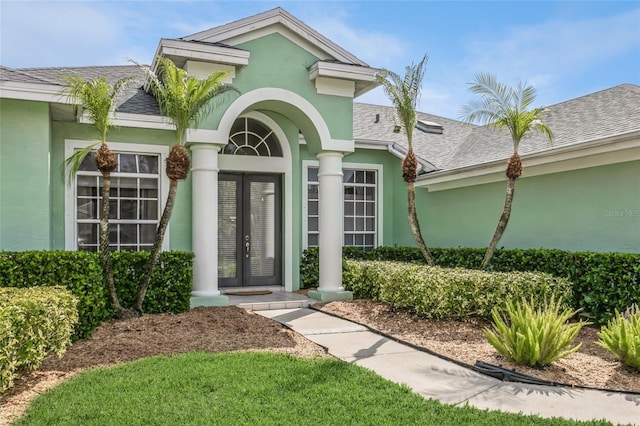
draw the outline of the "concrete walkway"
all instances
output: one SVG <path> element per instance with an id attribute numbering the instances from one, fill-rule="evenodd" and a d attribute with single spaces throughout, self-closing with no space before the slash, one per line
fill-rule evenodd
<path id="1" fill-rule="evenodd" d="M 546 386 L 504 382 L 484 375 L 369 331 L 366 327 L 308 308 L 256 310 L 256 313 L 279 322 L 318 344 L 327 348 L 329 353 L 342 360 L 370 369 L 386 379 L 407 385 L 426 398 L 432 398 L 448 404 L 468 404 L 479 408 L 527 414 L 535 414 L 545 417 L 561 417 L 579 420 L 605 419 L 615 424 L 640 424 L 640 395 L 552 386 Z"/>

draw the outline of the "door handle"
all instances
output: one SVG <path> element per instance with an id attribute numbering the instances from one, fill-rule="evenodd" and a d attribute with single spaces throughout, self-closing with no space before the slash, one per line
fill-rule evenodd
<path id="1" fill-rule="evenodd" d="M 247 234 L 245 237 L 245 257 L 248 258 L 249 258 L 250 250 L 250 246 L 249 237 Z"/>

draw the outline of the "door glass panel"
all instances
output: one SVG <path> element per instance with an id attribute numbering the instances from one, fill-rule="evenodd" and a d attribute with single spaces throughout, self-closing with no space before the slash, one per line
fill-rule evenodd
<path id="1" fill-rule="evenodd" d="M 219 238 L 218 245 L 219 249 L 218 264 L 218 274 L 219 278 L 233 278 L 237 276 L 237 241 L 236 237 L 237 227 L 237 185 L 236 181 L 218 181 L 219 199 L 218 224 L 218 234 Z"/>
<path id="2" fill-rule="evenodd" d="M 274 276 L 275 272 L 275 207 L 275 186 L 274 182 L 268 182 L 252 181 L 250 184 L 250 206 L 251 218 L 250 241 L 251 245 L 250 250 L 250 272 L 252 277 Z"/>

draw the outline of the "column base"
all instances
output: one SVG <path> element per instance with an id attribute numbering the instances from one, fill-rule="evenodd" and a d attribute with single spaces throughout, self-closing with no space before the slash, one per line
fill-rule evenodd
<path id="1" fill-rule="evenodd" d="M 228 296 L 222 295 L 217 295 L 215 296 L 192 296 L 190 300 L 190 308 L 194 308 L 200 306 L 229 306 L 228 300 L 229 300 Z"/>
<path id="2" fill-rule="evenodd" d="M 349 291 L 330 291 L 316 290 L 312 290 L 308 292 L 308 297 L 314 299 L 324 302 L 339 301 L 344 301 L 353 300 L 353 292 Z"/>

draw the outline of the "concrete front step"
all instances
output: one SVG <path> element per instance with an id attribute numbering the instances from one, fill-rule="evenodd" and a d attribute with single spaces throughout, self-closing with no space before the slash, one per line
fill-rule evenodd
<path id="1" fill-rule="evenodd" d="M 245 296 L 229 295 L 228 304 L 237 306 L 252 311 L 261 311 L 287 309 L 294 309 L 305 308 L 318 301 L 310 299 L 303 295 L 295 293 L 291 293 L 283 291 L 275 291 L 266 295 L 251 295 Z"/>

